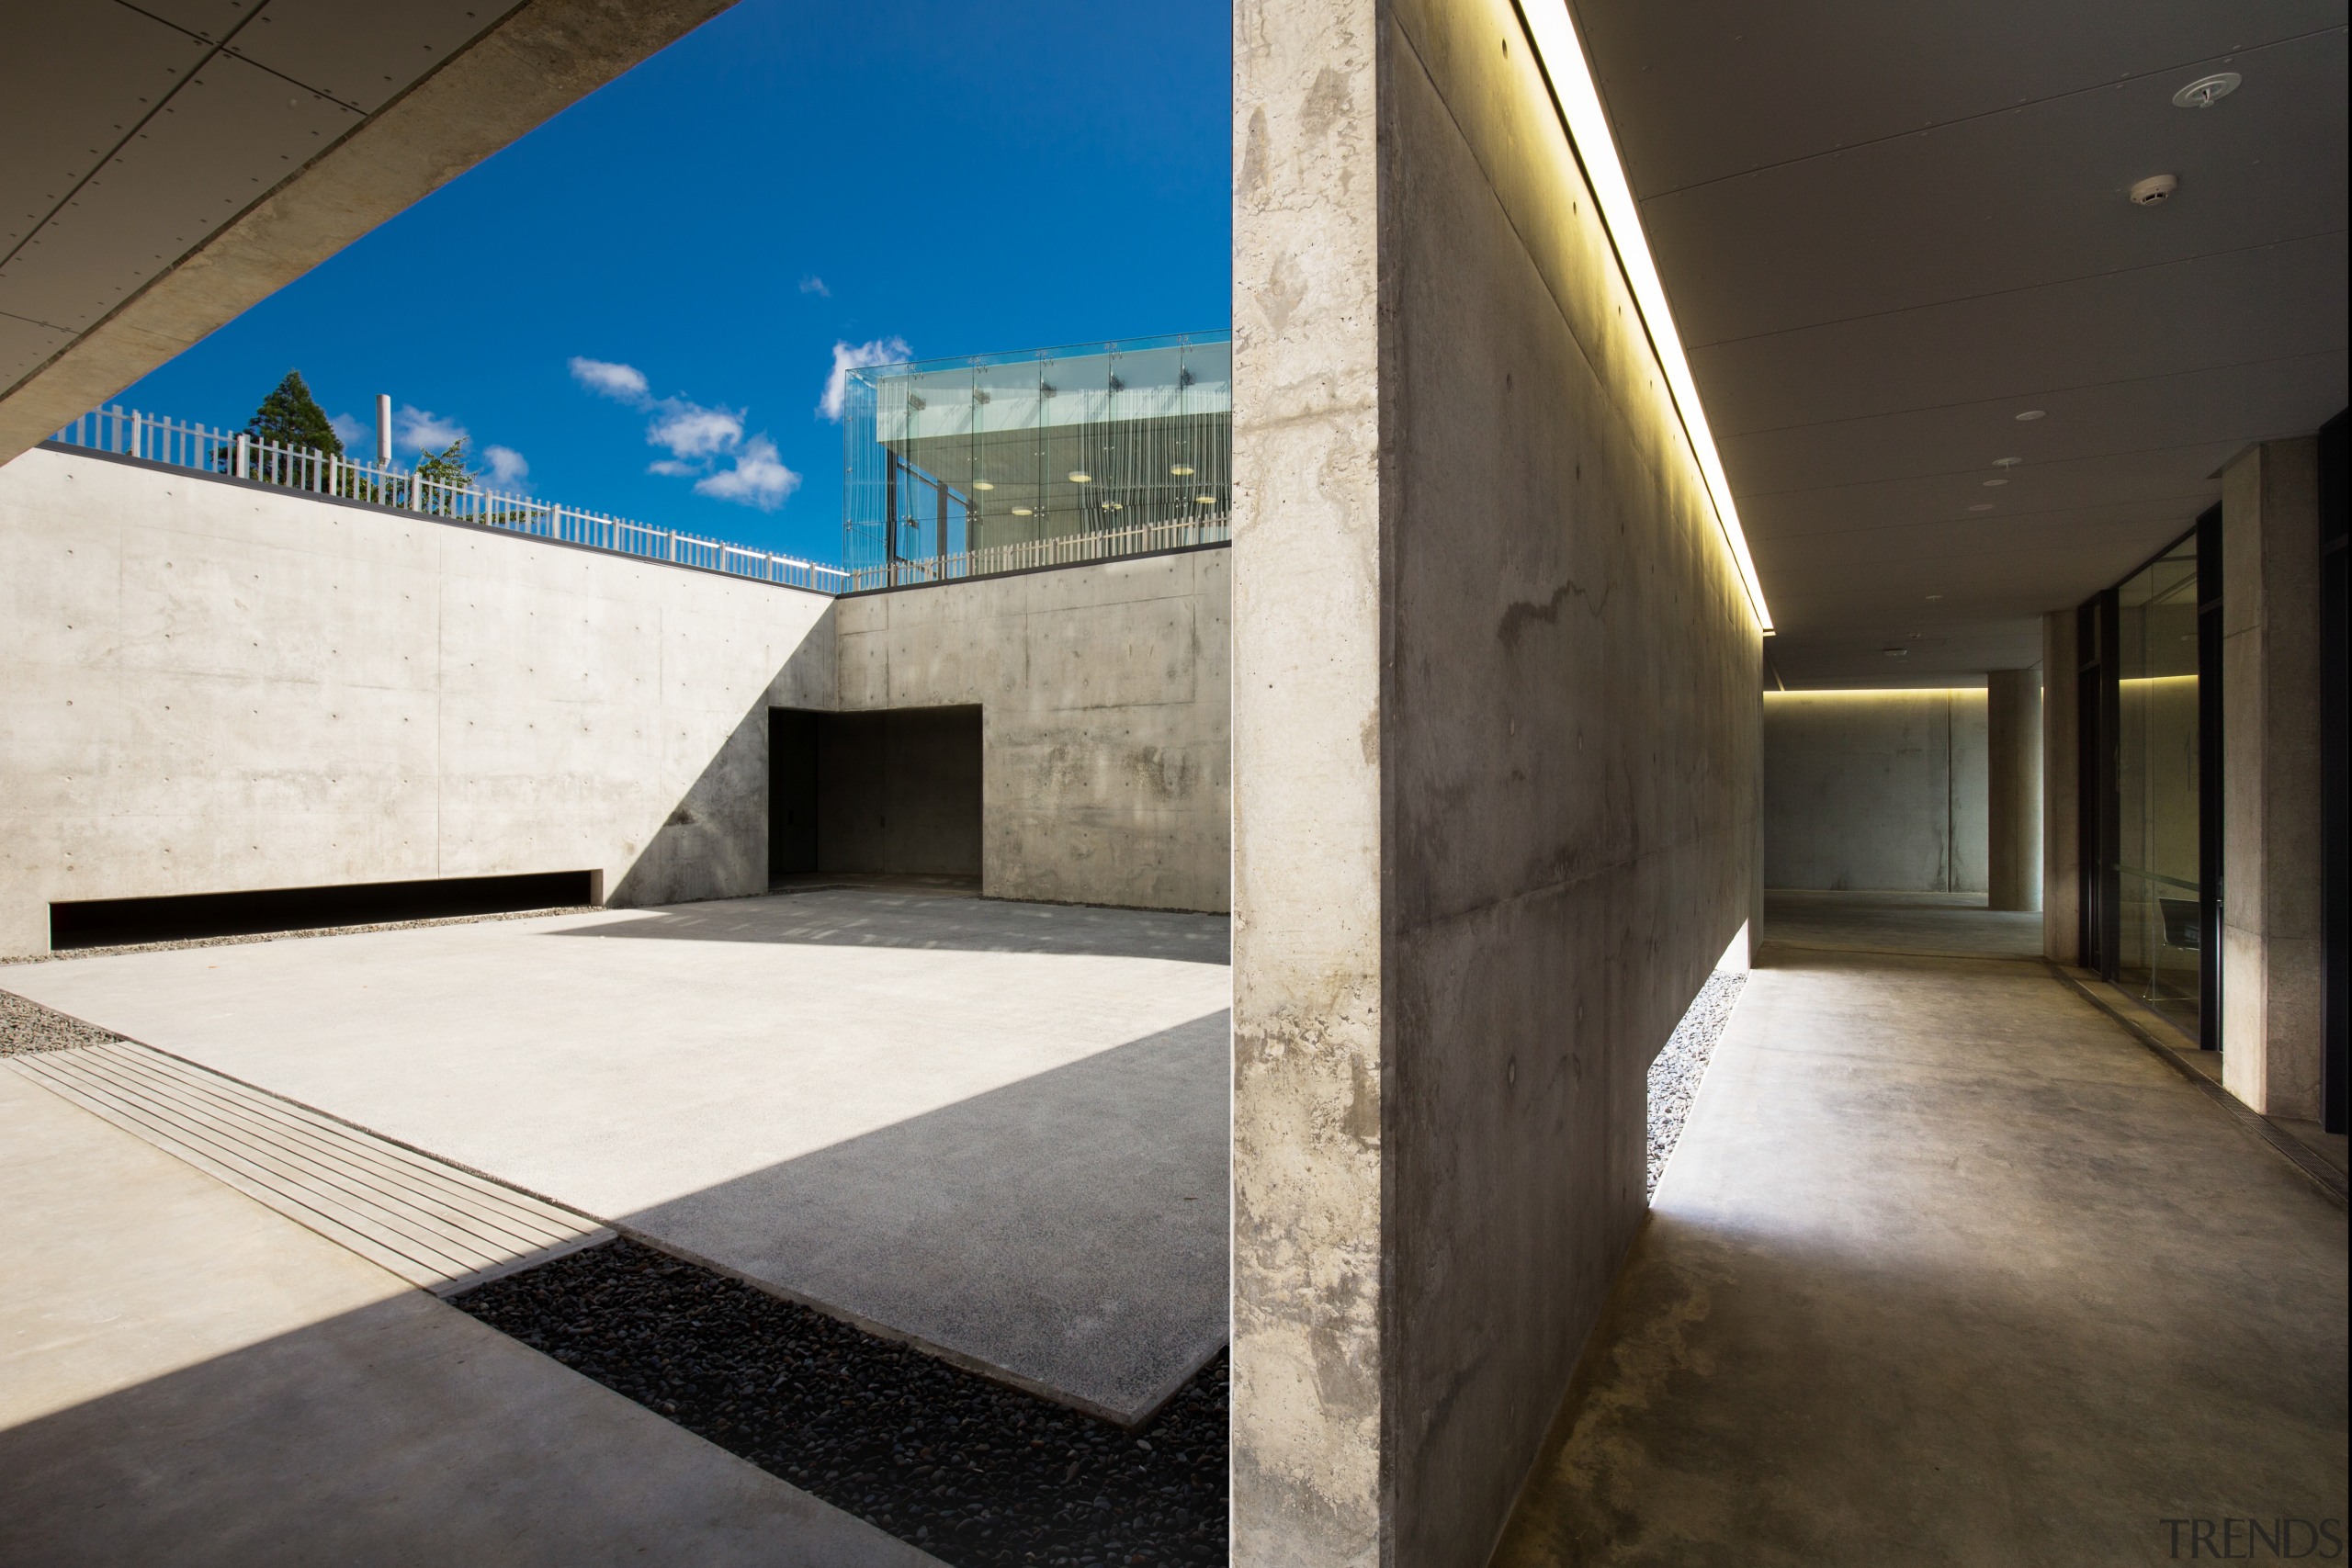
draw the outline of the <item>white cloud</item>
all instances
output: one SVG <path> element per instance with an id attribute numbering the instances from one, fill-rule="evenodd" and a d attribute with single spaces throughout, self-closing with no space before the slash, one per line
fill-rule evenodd
<path id="1" fill-rule="evenodd" d="M 330 423 L 336 435 L 343 443 L 347 454 L 357 456 L 363 441 L 369 434 L 368 428 L 354 416 L 345 413 L 337 413 L 330 417 Z M 372 446 L 364 456 L 373 458 Z"/>
<path id="2" fill-rule="evenodd" d="M 857 345 L 837 341 L 832 349 L 833 364 L 817 411 L 826 419 L 838 421 L 842 418 L 845 403 L 847 373 L 854 369 L 907 362 L 912 355 L 905 340 L 892 335 Z"/>
<path id="3" fill-rule="evenodd" d="M 568 362 L 573 378 L 589 389 L 621 401 L 642 404 L 649 397 L 649 382 L 644 374 L 634 367 L 623 363 L 606 362 L 582 356 L 574 356 Z"/>
<path id="4" fill-rule="evenodd" d="M 702 469 L 700 465 L 672 459 L 661 459 L 649 464 L 648 470 L 650 474 L 667 477 L 685 477 L 700 473 Z"/>
<path id="5" fill-rule="evenodd" d="M 493 486 L 509 490 L 526 489 L 530 466 L 523 455 L 512 448 L 499 445 L 490 445 L 483 449 L 482 456 L 488 466 L 487 477 Z"/>
<path id="6" fill-rule="evenodd" d="M 799 285 L 799 291 L 804 294 L 813 294 L 829 299 L 831 296 L 831 291 L 820 276 L 812 275 L 802 279 Z"/>
<path id="7" fill-rule="evenodd" d="M 669 399 L 657 405 L 659 411 L 648 430 L 649 442 L 668 449 L 675 458 L 699 458 L 734 450 L 743 438 L 742 411 L 704 407 L 684 400 Z"/>
<path id="8" fill-rule="evenodd" d="M 410 405 L 401 405 L 395 418 L 395 437 L 397 446 L 421 451 L 444 449 L 455 442 L 467 438 L 469 433 L 462 424 Z"/>
<path id="9" fill-rule="evenodd" d="M 774 443 L 763 435 L 752 437 L 736 456 L 734 467 L 707 476 L 694 486 L 697 493 L 753 506 L 763 511 L 775 511 L 802 482 L 801 476 L 782 464 Z"/>

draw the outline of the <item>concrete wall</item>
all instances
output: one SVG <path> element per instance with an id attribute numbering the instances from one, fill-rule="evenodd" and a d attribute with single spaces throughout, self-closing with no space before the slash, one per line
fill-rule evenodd
<path id="1" fill-rule="evenodd" d="M 2075 610 L 2049 612 L 2043 618 L 2043 942 L 2044 956 L 2053 962 L 2075 965 L 2082 962 L 2079 946 L 2082 897 L 2080 863 L 2078 652 Z"/>
<path id="2" fill-rule="evenodd" d="M 1987 817 L 1987 730 L 1984 690 L 1773 692 L 1765 694 L 1763 731 L 1765 880 L 1768 887 L 1979 893 L 1986 888 Z"/>
<path id="3" fill-rule="evenodd" d="M 2243 1101 L 2265 1114 L 2315 1121 L 2321 1112 L 2322 1035 L 2319 580 L 2316 439 L 2264 443 L 2234 457 L 2222 475 L 2223 592 L 2223 807 L 2222 1022 L 2223 1082 Z"/>
<path id="4" fill-rule="evenodd" d="M 0 469 L 0 953 L 45 950 L 49 902 L 570 870 L 596 870 L 610 902 L 646 904 L 755 894 L 767 886 L 769 708 L 986 706 L 984 889 L 992 895 L 1207 910 L 1227 907 L 1227 551 L 1212 549 L 843 601 L 140 464 L 36 449 Z"/>
<path id="5" fill-rule="evenodd" d="M 2041 908 L 2042 835 L 2041 670 L 2037 668 L 1990 671 L 1986 688 L 1987 720 L 1986 891 L 1989 908 L 2032 912 Z"/>
<path id="6" fill-rule="evenodd" d="M 49 901 L 565 870 L 598 870 L 614 902 L 647 903 L 742 894 L 765 886 L 765 708 L 828 698 L 833 677 L 829 598 L 144 466 L 36 449 L 0 469 L 0 953 L 43 950 Z"/>
<path id="7" fill-rule="evenodd" d="M 1228 621 L 1231 592 L 1230 550 L 1220 547 L 854 597 L 840 602 L 836 705 L 842 710 L 978 704 L 984 707 L 985 835 L 980 870 L 988 897 L 1216 911 L 1229 908 L 1230 840 Z"/>
<path id="8" fill-rule="evenodd" d="M 1483 1563 L 1644 1211 L 1645 1069 L 1751 907 L 1759 634 L 1576 162 L 1510 5 L 1245 0 L 1236 8 L 1236 1266 L 1234 1561 L 1241 1564 Z"/>

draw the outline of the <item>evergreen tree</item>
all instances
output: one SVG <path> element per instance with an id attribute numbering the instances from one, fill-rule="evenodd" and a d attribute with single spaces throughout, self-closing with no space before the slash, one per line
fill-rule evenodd
<path id="1" fill-rule="evenodd" d="M 291 370 L 262 402 L 244 429 L 254 443 L 272 442 L 288 447 L 318 451 L 339 457 L 345 452 L 327 416 L 314 400 L 299 370 Z"/>
<path id="2" fill-rule="evenodd" d="M 460 436 L 441 451 L 427 450 L 421 453 L 415 471 L 420 479 L 459 490 L 469 489 L 478 475 L 469 465 L 465 449 L 466 437 Z"/>

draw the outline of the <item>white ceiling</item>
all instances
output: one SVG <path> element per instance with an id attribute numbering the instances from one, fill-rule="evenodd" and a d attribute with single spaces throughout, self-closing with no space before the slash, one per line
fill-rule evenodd
<path id="1" fill-rule="evenodd" d="M 12 387 L 347 134 L 385 104 L 501 19 L 513 0 L 45 0 L 34 19 L 9 23 L 10 48 L 0 50 L 0 394 Z"/>
<path id="2" fill-rule="evenodd" d="M 2123 575 L 2182 531 L 2218 494 L 2215 468 L 2252 440 L 2310 432 L 2346 402 L 2346 7 L 2316 0 L 1955 6 L 1903 0 L 1758 6 L 1740 0 L 1577 0 L 1577 12 L 1777 623 L 1772 665 L 1787 685 L 1929 684 L 2039 660 L 2039 614 L 2073 604 Z M 2179 85 L 2227 69 L 2245 85 L 2208 110 L 2174 107 Z M 2161 172 L 2179 176 L 2171 202 L 2144 209 L 2125 198 L 2133 181 Z"/>

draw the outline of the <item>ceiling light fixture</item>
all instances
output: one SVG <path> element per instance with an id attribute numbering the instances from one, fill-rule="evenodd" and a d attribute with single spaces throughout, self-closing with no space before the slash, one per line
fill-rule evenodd
<path id="1" fill-rule="evenodd" d="M 2006 479 L 1987 479 L 1981 483 L 1985 487 L 1992 488 L 2004 486 L 2010 481 Z"/>
<path id="2" fill-rule="evenodd" d="M 1034 515 L 1034 509 L 1027 507 L 1015 507 L 1011 509 L 1011 515 L 1021 517 L 1026 517 Z"/>
<path id="3" fill-rule="evenodd" d="M 2046 411 L 2035 409 L 2019 412 L 2013 417 L 2016 421 L 2021 423 L 2036 421 L 2045 417 Z"/>
<path id="4" fill-rule="evenodd" d="M 1910 650 L 1907 647 L 1892 646 L 1881 649 L 1882 653 L 1886 657 L 1898 659 L 1907 657 Z"/>
<path id="5" fill-rule="evenodd" d="M 2023 459 L 2014 457 L 1997 457 L 1992 461 L 1994 467 L 2004 469 L 2010 469 L 2021 465 Z"/>
<path id="6" fill-rule="evenodd" d="M 1124 510 L 1124 503 L 1116 501 L 1105 501 L 1101 503 L 1102 509 L 1110 512 L 1114 512 Z"/>
<path id="7" fill-rule="evenodd" d="M 1945 596 L 1940 593 L 1926 595 L 1928 602 L 1940 602 Z"/>
<path id="8" fill-rule="evenodd" d="M 1195 504 L 1213 505 L 1216 503 L 1218 498 L 1213 494 L 1204 493 L 1194 496 Z"/>
<path id="9" fill-rule="evenodd" d="M 1071 470 L 1067 477 L 1069 482 L 1080 484 L 1089 483 L 1091 479 L 1091 474 L 1083 470 Z"/>
<path id="10" fill-rule="evenodd" d="M 1995 509 L 1992 502 L 1972 504 L 1967 510 L 1973 513 L 1978 513 L 1988 512 Z"/>
<path id="11" fill-rule="evenodd" d="M 2153 207 L 2165 203 L 2177 189 L 2178 182 L 2177 175 L 2162 174 L 2144 178 L 2135 183 L 2129 188 L 2128 197 L 2132 203 L 2144 207 Z"/>
<path id="12" fill-rule="evenodd" d="M 1192 465 L 1177 464 L 1170 467 L 1169 471 L 1172 476 L 1181 477 L 1189 477 L 1194 474 L 1195 469 Z"/>
<path id="13" fill-rule="evenodd" d="M 1774 627 L 1724 472 L 1639 218 L 1639 210 L 1609 129 L 1608 120 L 1567 6 L 1544 4 L 1521 10 L 1539 62 L 1555 96 L 1570 141 L 1583 167 L 1684 426 L 1686 435 L 1713 505 L 1720 527 L 1763 634 L 1770 636 Z"/>
<path id="14" fill-rule="evenodd" d="M 2183 86 L 2173 95 L 2171 101 L 2175 107 L 2199 109 L 2210 108 L 2218 100 L 2234 91 L 2243 82 L 2242 74 L 2234 72 L 2222 72 L 2199 78 Z"/>

